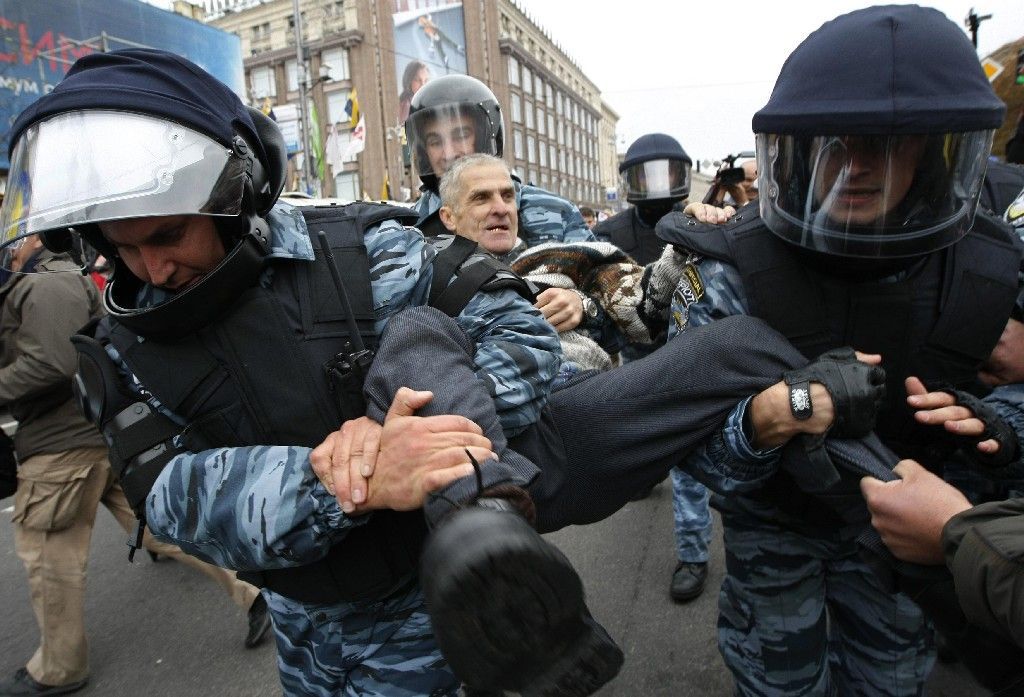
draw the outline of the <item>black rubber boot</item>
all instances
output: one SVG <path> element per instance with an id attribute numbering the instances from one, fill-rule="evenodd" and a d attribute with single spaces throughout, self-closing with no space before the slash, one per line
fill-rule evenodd
<path id="1" fill-rule="evenodd" d="M 469 690 L 518 692 L 525 697 L 569 697 L 590 695 L 618 674 L 624 659 L 621 650 L 587 610 L 582 583 L 570 562 L 558 549 L 546 542 L 518 512 L 519 508 L 503 499 L 482 498 L 475 504 L 451 513 L 435 528 L 426 545 L 421 562 L 421 580 L 438 645 L 450 665 Z"/>

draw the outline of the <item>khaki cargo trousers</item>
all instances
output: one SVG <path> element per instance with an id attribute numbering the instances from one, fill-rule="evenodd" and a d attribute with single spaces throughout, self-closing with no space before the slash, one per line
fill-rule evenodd
<path id="1" fill-rule="evenodd" d="M 88 652 L 84 624 L 84 598 L 89 547 L 98 504 L 103 503 L 125 530 L 134 533 L 136 520 L 110 467 L 105 448 L 80 448 L 57 453 L 34 456 L 19 464 L 14 516 L 16 549 L 27 570 L 32 604 L 40 631 L 40 645 L 26 666 L 33 679 L 46 685 L 63 685 L 84 679 L 88 674 Z M 187 555 L 178 548 L 153 539 L 147 529 L 144 540 L 145 548 L 198 569 L 220 584 L 238 606 L 248 610 L 259 590 L 236 579 L 234 572 L 218 568 Z"/>

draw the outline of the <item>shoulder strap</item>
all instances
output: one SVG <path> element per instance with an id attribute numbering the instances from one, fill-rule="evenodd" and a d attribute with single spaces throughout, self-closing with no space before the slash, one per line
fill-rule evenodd
<path id="1" fill-rule="evenodd" d="M 433 274 L 428 302 L 432 306 L 436 307 L 435 301 L 448 287 L 452 279 L 466 260 L 476 252 L 477 244 L 467 238 L 456 235 L 444 235 L 427 239 L 437 252 L 433 260 Z"/>

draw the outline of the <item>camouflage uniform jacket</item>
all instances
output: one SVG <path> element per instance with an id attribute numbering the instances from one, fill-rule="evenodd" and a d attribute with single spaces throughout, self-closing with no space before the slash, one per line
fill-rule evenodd
<path id="1" fill-rule="evenodd" d="M 592 242 L 597 240 L 587 227 L 577 207 L 565 199 L 545 190 L 515 180 L 516 204 L 519 215 L 519 234 L 529 248 L 547 242 Z M 441 208 L 441 201 L 437 192 L 424 188 L 421 196 L 414 206 L 421 222 Z"/>
<path id="2" fill-rule="evenodd" d="M 236 570 L 279 568 L 310 563 L 323 557 L 350 527 L 364 523 L 366 516 L 349 518 L 314 475 L 308 463 L 309 449 L 285 444 L 255 446 L 226 448 L 177 455 L 165 466 L 147 501 L 147 521 L 154 534 L 211 563 Z M 512 290 L 476 295 L 456 320 L 476 345 L 475 358 L 478 376 L 487 384 L 506 432 L 513 435 L 538 419 L 562 358 L 556 333 L 535 308 Z M 417 230 L 386 221 L 365 235 L 378 333 L 403 308 L 426 304 L 432 275 L 433 250 Z M 271 214 L 272 257 L 306 263 L 315 257 L 299 210 L 279 204 Z M 266 272 L 260 282 L 273 283 L 273 272 Z M 151 293 L 145 302 L 159 302 L 159 293 Z"/>

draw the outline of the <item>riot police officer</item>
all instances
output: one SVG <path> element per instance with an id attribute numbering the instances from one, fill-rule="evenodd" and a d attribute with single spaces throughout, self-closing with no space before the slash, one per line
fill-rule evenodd
<path id="1" fill-rule="evenodd" d="M 660 219 L 672 210 L 673 206 L 687 197 L 690 190 L 690 173 L 692 161 L 677 140 L 666 134 L 652 133 L 641 136 L 629 146 L 619 169 L 627 200 L 633 206 L 597 224 L 593 230 L 598 239 L 614 244 L 643 266 L 654 261 L 660 256 L 665 244 L 655 233 L 655 226 Z"/>
<path id="2" fill-rule="evenodd" d="M 947 383 L 962 405 L 985 393 L 976 373 L 995 345 L 1018 295 L 1019 242 L 1003 224 L 975 211 L 993 132 L 1001 123 L 1005 107 L 994 94 L 963 31 L 937 11 L 908 5 L 859 9 L 825 24 L 795 50 L 783 67 L 768 104 L 754 116 L 760 183 L 760 209 L 748 205 L 726 226 L 699 226 L 674 213 L 658 227 L 664 239 L 691 252 L 690 266 L 674 296 L 675 330 L 731 315 L 749 314 L 767 319 L 809 357 L 845 344 L 880 355 L 887 373 L 887 397 L 878 418 L 877 433 L 897 454 L 939 466 L 956 446 L 983 461 L 981 437 L 953 443 L 910 411 L 904 381 L 909 376 Z M 868 520 L 853 477 L 836 477 L 821 499 L 805 494 L 785 470 L 803 453 L 789 448 L 781 452 L 783 471 L 757 493 L 717 500 L 725 529 L 727 571 L 720 602 L 719 645 L 740 694 L 918 694 L 931 665 L 930 640 L 918 608 L 904 595 L 890 595 L 859 558 L 853 540 Z M 990 414 L 989 431 L 1001 433 L 1000 458 L 1015 458 L 1016 437 L 997 414 Z M 809 407 L 798 384 L 792 384 L 789 403 L 778 407 L 796 413 Z M 982 670 L 997 673 L 1004 668 L 992 661 Z M 774 455 L 750 452 L 751 459 Z"/>

